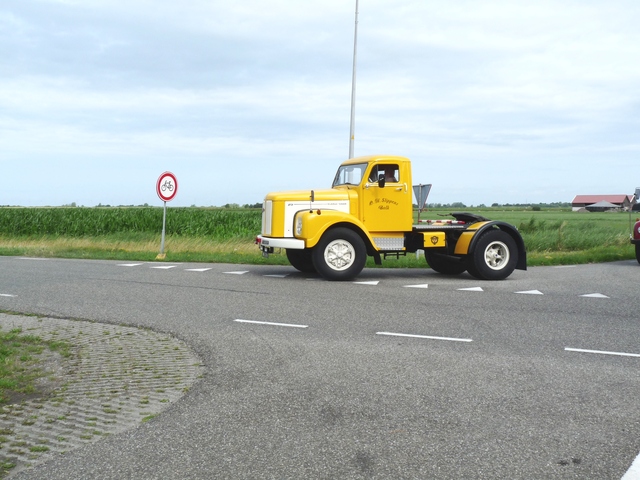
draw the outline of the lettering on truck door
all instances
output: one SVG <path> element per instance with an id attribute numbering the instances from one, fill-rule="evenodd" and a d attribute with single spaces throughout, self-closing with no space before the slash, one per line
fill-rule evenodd
<path id="1" fill-rule="evenodd" d="M 408 185 L 404 182 L 397 164 L 380 164 L 374 166 L 363 189 L 363 222 L 370 232 L 400 232 L 410 230 L 412 221 L 411 190 Z M 385 186 L 381 187 L 377 184 L 380 175 L 385 175 Z"/>

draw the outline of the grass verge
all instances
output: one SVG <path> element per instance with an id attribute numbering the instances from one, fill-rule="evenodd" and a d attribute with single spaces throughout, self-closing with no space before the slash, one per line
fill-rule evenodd
<path id="1" fill-rule="evenodd" d="M 49 374 L 41 368 L 41 354 L 47 349 L 66 357 L 70 356 L 69 345 L 64 342 L 54 341 L 45 341 L 36 336 L 24 334 L 19 327 L 8 331 L 0 330 L 0 405 L 15 403 L 20 400 L 41 394 L 36 385 L 37 380 Z"/>
<path id="2" fill-rule="evenodd" d="M 74 238 L 15 238 L 7 239 L 0 236 L 0 256 L 15 256 L 109 260 L 143 261 L 150 262 L 155 261 L 159 251 L 160 237 L 125 241 L 108 237 Z M 284 252 L 276 253 L 265 260 L 252 242 L 244 241 L 210 241 L 180 237 L 166 239 L 164 262 L 186 262 L 211 263 L 289 265 Z M 560 249 L 532 250 L 527 251 L 527 266 L 544 266 L 595 263 L 634 259 L 635 255 L 633 245 L 625 238 L 616 244 L 604 245 L 569 251 Z M 426 268 L 425 258 L 411 253 L 399 258 L 390 258 L 383 260 L 382 268 Z M 372 268 L 376 267 L 373 261 L 370 257 L 367 262 L 367 267 Z"/>

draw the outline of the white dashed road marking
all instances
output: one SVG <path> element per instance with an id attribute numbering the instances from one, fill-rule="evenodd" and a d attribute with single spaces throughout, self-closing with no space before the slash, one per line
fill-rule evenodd
<path id="1" fill-rule="evenodd" d="M 235 319 L 234 321 L 240 323 L 245 323 L 265 325 L 274 326 L 278 326 L 296 328 L 308 328 L 308 325 L 291 324 L 271 322 L 260 321 L 248 320 L 239 319 Z"/>
<path id="2" fill-rule="evenodd" d="M 575 348 L 565 347 L 565 351 L 584 353 L 600 354 L 605 355 L 623 356 L 640 358 L 640 354 L 620 352 L 602 351 L 597 350 L 581 349 Z"/>
<path id="3" fill-rule="evenodd" d="M 472 342 L 472 339 L 456 338 L 449 337 L 429 336 L 423 335 L 409 334 L 386 332 L 377 332 L 376 335 L 389 336 L 405 337 L 426 339 L 439 340 L 461 342 Z"/>
<path id="4" fill-rule="evenodd" d="M 15 297 L 15 295 L 11 294 L 0 294 L 0 297 Z"/>
<path id="5" fill-rule="evenodd" d="M 640 480 L 640 454 L 639 454 L 621 480 Z"/>
<path id="6" fill-rule="evenodd" d="M 608 299 L 610 297 L 601 293 L 581 294 L 580 297 Z M 379 280 L 375 281 L 357 281 L 352 283 L 358 285 L 378 286 L 381 282 Z M 543 295 L 544 293 L 536 289 L 532 290 L 520 291 L 513 292 L 516 294 Z M 484 292 L 482 287 L 457 288 L 458 291 L 479 292 Z M 177 267 L 179 265 L 163 265 L 161 266 L 152 266 L 149 268 L 164 270 L 169 270 Z M 241 275 L 251 272 L 247 270 L 227 271 L 221 273 L 232 275 Z M 429 284 L 417 284 L 415 285 L 404 285 L 405 288 L 428 289 Z M 210 267 L 205 268 L 186 268 L 185 271 L 200 272 L 205 272 L 213 269 Z M 263 277 L 278 278 L 287 278 L 291 274 L 267 274 Z M 145 263 L 123 263 L 116 266 L 125 267 L 133 267 L 145 265 Z M 304 278 L 308 281 L 322 281 L 322 278 Z M 555 268 L 571 268 L 576 266 L 560 266 Z M 0 295 L 1 296 L 14 296 L 12 295 Z M 26 260 L 32 259 L 31 258 L 23 258 Z M 35 260 L 39 259 L 33 258 Z"/>

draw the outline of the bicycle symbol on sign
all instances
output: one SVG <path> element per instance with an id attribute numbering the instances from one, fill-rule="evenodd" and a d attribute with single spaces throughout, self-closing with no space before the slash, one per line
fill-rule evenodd
<path id="1" fill-rule="evenodd" d="M 172 182 L 168 179 L 164 181 L 164 182 L 161 186 L 161 191 L 163 191 L 163 192 L 167 190 L 170 192 L 173 191 L 174 186 Z"/>

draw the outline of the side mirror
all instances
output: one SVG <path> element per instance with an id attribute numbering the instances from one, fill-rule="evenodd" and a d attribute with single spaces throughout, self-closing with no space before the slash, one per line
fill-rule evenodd
<path id="1" fill-rule="evenodd" d="M 380 174 L 379 175 L 378 182 L 378 186 L 382 188 L 384 187 L 386 182 L 384 173 Z"/>

